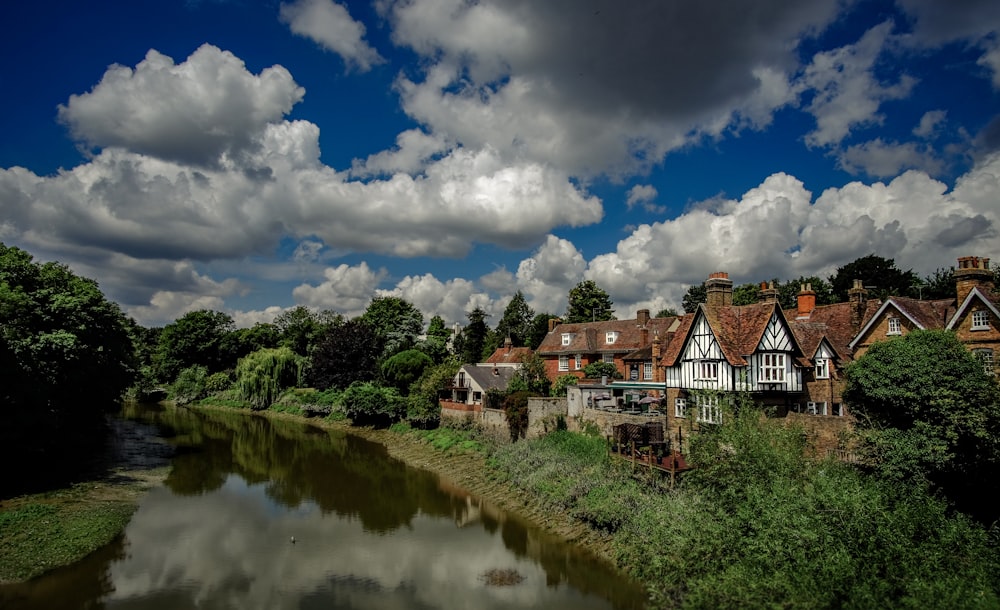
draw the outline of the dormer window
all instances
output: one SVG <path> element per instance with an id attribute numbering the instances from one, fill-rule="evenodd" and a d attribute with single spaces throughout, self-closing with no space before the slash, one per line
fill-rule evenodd
<path id="1" fill-rule="evenodd" d="M 829 359 L 823 358 L 818 358 L 815 362 L 815 379 L 828 379 L 830 376 L 829 363 Z"/>
<path id="2" fill-rule="evenodd" d="M 610 345 L 614 344 L 618 336 L 618 332 L 614 331 L 608 331 L 606 334 L 606 344 Z"/>
<path id="3" fill-rule="evenodd" d="M 889 317 L 888 320 L 888 326 L 887 335 L 901 335 L 901 325 L 899 317 Z"/>
<path id="4" fill-rule="evenodd" d="M 972 312 L 972 325 L 971 330 L 989 330 L 989 320 L 988 311 L 984 310 L 980 310 Z"/>
<path id="5" fill-rule="evenodd" d="M 569 346 L 572 340 L 572 334 L 570 333 L 562 333 L 561 338 L 561 345 L 563 346 Z"/>

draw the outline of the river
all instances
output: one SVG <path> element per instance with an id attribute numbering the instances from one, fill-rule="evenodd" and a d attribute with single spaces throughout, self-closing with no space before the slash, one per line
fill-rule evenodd
<path id="1" fill-rule="evenodd" d="M 643 589 L 590 554 L 472 496 L 438 476 L 391 458 L 384 446 L 340 430 L 321 429 L 302 421 L 269 418 L 236 411 L 199 411 L 160 405 L 128 406 L 117 423 L 120 454 L 139 466 L 156 466 L 159 460 L 170 460 L 165 483 L 147 493 L 120 539 L 75 565 L 56 570 L 30 582 L 0 589 L 0 608 L 213 609 L 286 609 L 561 608 L 643 608 Z"/>

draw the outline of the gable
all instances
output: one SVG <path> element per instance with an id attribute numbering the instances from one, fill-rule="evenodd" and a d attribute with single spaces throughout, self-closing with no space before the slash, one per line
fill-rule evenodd
<path id="1" fill-rule="evenodd" d="M 905 309 L 901 309 L 897 304 L 892 296 L 886 300 L 871 317 L 858 333 L 856 337 L 849 343 L 849 347 L 852 349 L 866 341 L 863 340 L 871 335 L 891 317 L 897 317 L 901 319 L 906 319 L 912 327 L 923 330 L 924 326 L 916 319 L 908 314 Z"/>
<path id="2" fill-rule="evenodd" d="M 723 360 L 724 356 L 718 341 L 706 317 L 699 312 L 696 316 L 681 352 L 681 360 Z"/>
<path id="3" fill-rule="evenodd" d="M 756 347 L 756 351 L 772 351 L 789 352 L 794 351 L 794 344 L 790 330 L 781 317 L 776 312 L 772 315 Z"/>
<path id="4" fill-rule="evenodd" d="M 964 301 L 959 306 L 956 312 L 952 317 L 946 327 L 949 331 L 957 329 L 962 320 L 968 317 L 977 306 L 985 306 L 985 309 L 991 313 L 992 319 L 996 320 L 1000 318 L 1000 311 L 995 303 L 991 300 L 976 286 L 970 292 Z"/>

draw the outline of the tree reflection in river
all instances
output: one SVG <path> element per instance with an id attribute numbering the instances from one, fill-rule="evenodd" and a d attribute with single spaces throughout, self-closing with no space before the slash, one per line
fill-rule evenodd
<path id="1" fill-rule="evenodd" d="M 97 560 L 90 560 L 16 589 L 0 589 L 3 608 L 59 607 L 64 608 L 369 608 L 641 608 L 644 592 L 597 560 L 440 481 L 437 476 L 388 457 L 385 447 L 339 431 L 324 431 L 302 422 L 270 419 L 238 412 L 205 412 L 167 407 L 129 411 L 127 416 L 154 423 L 177 449 L 165 487 L 151 490 L 129 524 L 119 551 Z M 494 569 L 513 569 L 526 579 L 515 586 L 489 587 L 482 575 Z M 75 579 L 89 584 L 75 589 L 65 584 Z M 60 590 L 55 598 L 37 592 Z"/>

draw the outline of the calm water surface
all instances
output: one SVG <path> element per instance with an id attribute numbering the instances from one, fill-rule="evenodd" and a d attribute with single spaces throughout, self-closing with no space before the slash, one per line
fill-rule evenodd
<path id="1" fill-rule="evenodd" d="M 238 412 L 197 412 L 179 407 L 127 407 L 120 450 L 137 462 L 155 465 L 156 456 L 172 455 L 166 483 L 146 496 L 120 539 L 79 563 L 22 585 L 0 588 L 0 608 L 272 609 L 573 608 L 642 608 L 643 589 L 594 557 L 472 497 L 435 476 L 389 457 L 385 447 L 339 431 L 325 431 L 300 422 L 271 420 Z M 497 586 L 487 577 L 499 570 L 524 578 L 517 584 Z"/>

